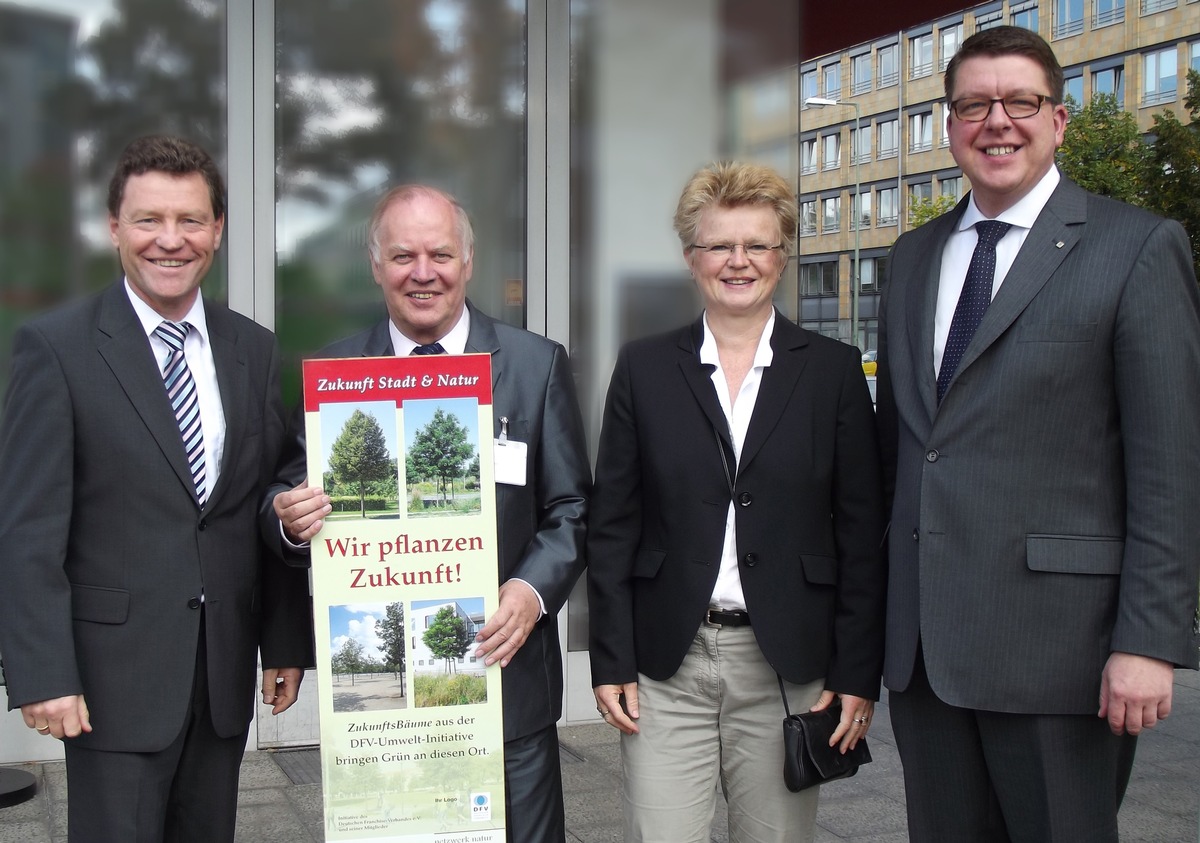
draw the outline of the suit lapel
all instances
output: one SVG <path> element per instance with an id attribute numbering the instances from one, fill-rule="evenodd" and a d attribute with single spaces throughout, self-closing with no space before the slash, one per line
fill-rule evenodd
<path id="1" fill-rule="evenodd" d="M 167 398 L 160 371 L 147 336 L 129 301 L 122 281 L 110 288 L 103 298 L 97 327 L 101 335 L 98 339 L 97 349 L 116 378 L 129 401 L 144 423 L 152 438 L 179 479 L 194 497 L 194 486 L 177 422 Z"/>
<path id="2" fill-rule="evenodd" d="M 792 323 L 777 311 L 771 343 L 773 354 L 771 365 L 764 370 L 757 398 L 747 431 L 739 461 L 739 469 L 749 465 L 781 418 L 807 362 L 803 350 L 808 344 L 807 332 Z"/>
<path id="3" fill-rule="evenodd" d="M 678 364 L 684 379 L 701 409 L 720 439 L 729 454 L 734 454 L 728 423 L 722 410 L 711 378 L 712 366 L 700 363 L 699 350 L 702 343 L 703 329 L 702 316 L 694 324 L 679 331 L 677 336 Z"/>
<path id="4" fill-rule="evenodd" d="M 1081 238 L 1086 216 L 1086 193 L 1063 177 L 1035 222 L 959 364 L 958 371 L 963 371 L 1009 328 L 1047 282 Z"/>
<path id="5" fill-rule="evenodd" d="M 394 356 L 395 352 L 392 343 L 389 325 L 389 319 L 385 319 L 374 326 L 367 337 L 361 356 L 366 357 L 375 357 Z"/>
<path id="6" fill-rule="evenodd" d="M 467 305 L 470 315 L 470 321 L 468 339 L 464 351 L 468 353 L 486 353 L 491 355 L 492 391 L 494 397 L 501 378 L 504 361 L 503 355 L 499 354 L 501 349 L 492 319 L 479 312 L 468 300 Z"/>
<path id="7" fill-rule="evenodd" d="M 226 429 L 220 471 L 217 483 L 210 492 L 205 508 L 212 509 L 232 480 L 233 466 L 237 465 L 241 443 L 243 442 L 247 414 L 245 410 L 246 402 L 252 399 L 249 388 L 249 375 L 243 351 L 239 344 L 237 330 L 226 312 L 205 302 L 205 311 L 211 351 L 215 367 Z"/>
<path id="8" fill-rule="evenodd" d="M 955 209 L 929 224 L 935 226 L 928 239 L 928 247 L 920 250 L 918 261 L 910 276 L 919 286 L 907 300 L 906 318 L 915 383 L 913 387 L 928 418 L 932 419 L 937 408 L 936 391 L 936 379 L 933 367 L 934 331 L 942 258 L 946 242 L 956 227 L 966 206 L 966 198 Z M 896 395 L 904 394 L 900 384 L 895 384 Z"/>

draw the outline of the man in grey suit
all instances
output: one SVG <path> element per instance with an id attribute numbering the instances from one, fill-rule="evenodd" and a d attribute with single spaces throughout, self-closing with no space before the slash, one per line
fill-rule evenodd
<path id="1" fill-rule="evenodd" d="M 476 655 L 503 668 L 507 840 L 517 843 L 561 843 L 566 837 L 556 724 L 561 712 L 563 680 L 557 616 L 584 565 L 585 522 L 591 479 L 580 418 L 565 350 L 557 343 L 486 317 L 465 299 L 472 271 L 473 235 L 467 212 L 447 193 L 423 185 L 404 185 L 389 191 L 377 205 L 368 230 L 372 272 L 384 295 L 389 317 L 367 331 L 333 344 L 317 354 L 321 358 L 447 353 L 487 353 L 491 355 L 495 435 L 506 431 L 509 443 L 523 443 L 526 455 L 515 471 L 497 472 L 497 525 L 499 540 L 499 605 L 477 636 Z M 309 565 L 308 543 L 322 527 L 331 501 L 321 488 L 307 485 L 302 413 L 297 413 L 276 484 L 269 491 L 263 510 L 263 534 L 292 565 Z"/>
<path id="2" fill-rule="evenodd" d="M 1174 667 L 1197 667 L 1196 609 L 1200 529 L 1194 510 L 1200 487 L 1200 310 L 1186 235 L 1179 224 L 1083 191 L 1060 175 L 1053 162 L 1066 125 L 1062 71 L 1047 43 L 1028 30 L 1003 26 L 971 36 L 950 63 L 945 80 L 951 153 L 971 182 L 971 193 L 954 211 L 898 239 L 890 256 L 880 328 L 878 421 L 892 506 L 885 681 L 905 776 L 911 841 L 1117 841 L 1117 813 L 1131 769 L 1137 734 L 1170 714 Z"/>
<path id="3" fill-rule="evenodd" d="M 109 185 L 109 228 L 125 277 L 107 290 L 27 323 L 15 336 L 13 373 L 0 434 L 0 639 L 11 707 L 19 707 L 27 726 L 64 742 L 69 789 L 68 839 L 73 842 L 233 841 L 240 762 L 247 739 L 258 649 L 263 659 L 263 701 L 279 713 L 294 703 L 305 665 L 313 663 L 307 580 L 264 551 L 257 530 L 258 504 L 274 467 L 284 432 L 274 337 L 260 325 L 198 295 L 224 231 L 224 184 L 206 152 L 179 138 L 156 136 L 134 140 L 124 152 Z"/>

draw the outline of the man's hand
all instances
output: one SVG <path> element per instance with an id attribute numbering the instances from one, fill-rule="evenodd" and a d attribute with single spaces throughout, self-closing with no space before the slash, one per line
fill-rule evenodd
<path id="1" fill-rule="evenodd" d="M 1110 656 L 1102 674 L 1098 716 L 1107 719 L 1112 732 L 1117 735 L 1126 734 L 1137 735 L 1145 728 L 1153 728 L 1159 720 L 1169 716 L 1172 704 L 1174 669 L 1172 664 L 1153 658 L 1114 651 Z"/>
<path id="2" fill-rule="evenodd" d="M 502 668 L 506 667 L 528 637 L 542 613 L 537 595 L 529 585 L 519 580 L 509 580 L 499 587 L 499 607 L 475 637 L 479 645 L 475 652 L 476 657 L 485 656 L 485 665 L 490 666 L 498 661 Z"/>
<path id="3" fill-rule="evenodd" d="M 304 674 L 303 668 L 270 668 L 263 670 L 262 696 L 264 705 L 272 705 L 272 715 L 279 715 L 294 704 L 298 698 L 298 693 Z"/>
<path id="4" fill-rule="evenodd" d="M 638 692 L 636 681 L 622 684 L 614 684 L 598 685 L 593 688 L 598 710 L 605 722 L 619 729 L 622 733 L 631 735 L 639 732 L 638 726 L 633 722 L 639 717 Z"/>
<path id="5" fill-rule="evenodd" d="M 88 708 L 82 695 L 73 695 L 31 703 L 20 707 L 25 724 L 41 734 L 61 739 L 65 737 L 72 738 L 84 732 L 92 732 Z"/>
<path id="6" fill-rule="evenodd" d="M 309 487 L 307 478 L 303 483 L 288 491 L 279 493 L 273 500 L 274 510 L 281 523 L 285 537 L 294 544 L 310 542 L 323 527 L 325 516 L 332 510 L 331 501 L 321 487 Z"/>

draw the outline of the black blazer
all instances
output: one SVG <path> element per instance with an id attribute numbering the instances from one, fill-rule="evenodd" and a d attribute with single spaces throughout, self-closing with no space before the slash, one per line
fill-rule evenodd
<path id="1" fill-rule="evenodd" d="M 198 506 L 179 431 L 149 342 L 121 281 L 102 293 L 31 321 L 18 331 L 0 445 L 0 643 L 11 706 L 84 693 L 94 731 L 71 740 L 97 750 L 158 751 L 179 735 L 190 701 L 199 637 L 206 636 L 211 714 L 217 733 L 228 738 L 243 731 L 252 715 L 258 647 L 266 667 L 303 667 L 313 664 L 307 579 L 261 551 L 256 522 L 257 508 L 282 442 L 283 415 L 279 397 L 275 339 L 268 330 L 218 304 L 204 303 L 227 434 L 219 478 L 203 511 Z"/>
<path id="2" fill-rule="evenodd" d="M 470 328 L 466 351 L 492 354 L 494 436 L 499 436 L 501 416 L 508 419 L 508 438 L 528 443 L 526 486 L 497 484 L 497 521 L 500 583 L 515 577 L 530 583 L 541 595 L 547 610 L 517 654 L 502 671 L 505 740 L 512 740 L 552 726 L 561 715 L 563 686 L 562 659 L 556 615 L 584 567 L 584 535 L 591 479 L 581 421 L 565 349 L 548 339 L 491 319 L 469 304 Z M 274 496 L 302 482 L 307 473 L 302 405 L 294 416 L 276 482 L 269 490 L 261 512 L 262 535 L 281 557 L 293 565 L 310 565 L 309 553 L 296 553 L 282 543 L 279 522 L 272 507 Z M 330 345 L 316 355 L 317 359 L 393 355 L 393 351 L 386 319 L 369 330 Z"/>
<path id="3" fill-rule="evenodd" d="M 883 527 L 881 484 L 872 406 L 857 349 L 799 328 L 777 313 L 772 339 L 773 363 L 765 371 L 734 482 L 740 577 L 754 631 L 764 657 L 786 679 L 797 684 L 825 677 L 827 688 L 875 699 L 882 661 L 885 573 L 880 550 Z M 673 676 L 704 617 L 719 569 L 730 490 L 717 439 L 735 469 L 727 424 L 710 377 L 711 367 L 699 363 L 702 321 L 688 327 L 630 344 L 621 350 L 610 385 L 600 443 L 588 544 L 592 685 L 635 682 L 638 672 L 659 680 Z"/>

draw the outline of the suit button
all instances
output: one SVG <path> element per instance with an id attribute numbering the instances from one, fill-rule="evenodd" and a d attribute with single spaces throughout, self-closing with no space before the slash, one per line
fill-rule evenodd
<path id="1" fill-rule="evenodd" d="M 206 519 L 202 519 L 198 525 L 198 530 L 203 532 L 206 528 L 207 524 Z"/>
<path id="2" fill-rule="evenodd" d="M 750 553 L 745 554 L 744 559 L 747 565 L 753 567 L 757 562 L 757 554 L 753 552 L 748 552 Z"/>
<path id="3" fill-rule="evenodd" d="M 919 541 L 919 529 L 914 527 L 912 534 L 912 539 L 915 541 Z"/>
<path id="4" fill-rule="evenodd" d="M 940 454 L 938 450 L 934 449 L 930 449 L 926 455 L 926 460 L 930 463 L 934 463 L 940 458 Z"/>
<path id="5" fill-rule="evenodd" d="M 738 497 L 738 503 L 744 507 L 749 506 L 752 502 L 753 498 L 751 493 L 743 491 Z"/>
<path id="6" fill-rule="evenodd" d="M 202 602 L 198 597 L 194 597 L 188 600 L 188 607 L 191 609 L 200 609 Z"/>

